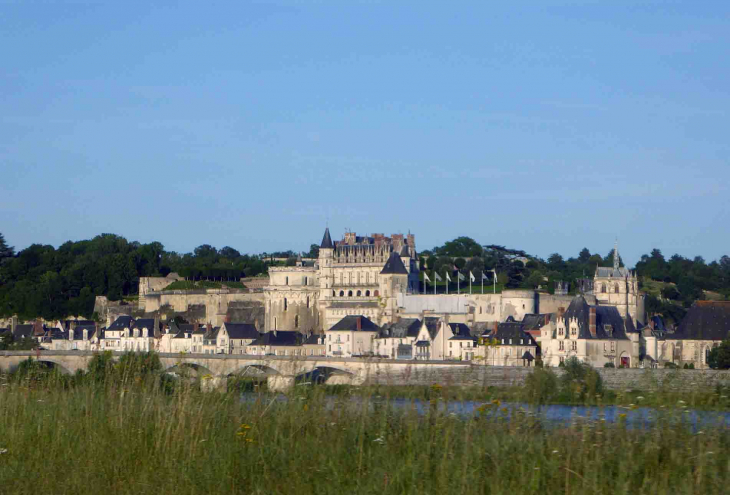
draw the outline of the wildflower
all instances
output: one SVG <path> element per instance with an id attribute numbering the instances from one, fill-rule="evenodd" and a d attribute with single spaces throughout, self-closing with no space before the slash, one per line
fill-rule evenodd
<path id="1" fill-rule="evenodd" d="M 309 407 L 308 408 L 308 404 L 305 404 L 303 408 L 304 411 L 308 411 Z"/>
<path id="2" fill-rule="evenodd" d="M 244 440 L 248 443 L 255 443 L 255 441 L 251 438 L 247 438 Z"/>
<path id="3" fill-rule="evenodd" d="M 492 404 L 496 405 L 498 407 L 501 405 L 501 401 L 498 399 L 493 399 L 492 402 Z"/>
<path id="4" fill-rule="evenodd" d="M 680 401 L 679 399 L 678 404 L 685 404 L 685 401 L 681 400 Z"/>
<path id="5" fill-rule="evenodd" d="M 645 398 L 642 396 L 637 396 L 636 399 L 638 400 L 642 400 Z"/>
<path id="6" fill-rule="evenodd" d="M 539 467 L 535 467 L 534 470 L 540 470 L 540 468 Z"/>
<path id="7" fill-rule="evenodd" d="M 251 428 L 251 426 L 247 424 L 243 424 L 239 427 L 242 429 L 246 429 L 247 430 Z"/>
<path id="8" fill-rule="evenodd" d="M 0 454 L 4 454 L 8 452 L 8 449 L 6 448 L 0 448 Z"/>
<path id="9" fill-rule="evenodd" d="M 620 420 L 624 420 L 625 419 L 627 415 L 625 413 L 621 413 L 620 415 L 619 413 L 619 418 Z"/>
<path id="10" fill-rule="evenodd" d="M 373 444 L 374 443 L 384 444 L 385 442 L 385 441 L 382 436 L 382 435 L 377 438 L 373 440 Z"/>
<path id="11" fill-rule="evenodd" d="M 705 453 L 708 455 L 711 455 L 715 453 L 711 451 L 709 451 Z"/>
<path id="12" fill-rule="evenodd" d="M 552 453 L 555 454 L 559 452 L 558 450 L 553 450 Z"/>

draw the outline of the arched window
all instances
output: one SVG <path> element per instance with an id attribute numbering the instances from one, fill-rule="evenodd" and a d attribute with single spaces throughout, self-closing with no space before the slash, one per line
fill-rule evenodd
<path id="1" fill-rule="evenodd" d="M 332 293 L 332 297 L 336 297 L 336 293 L 333 289 Z"/>
<path id="2" fill-rule="evenodd" d="M 617 282 L 614 287 L 615 293 L 619 293 L 619 286 Z"/>
<path id="3" fill-rule="evenodd" d="M 370 291 L 368 290 L 365 291 L 365 296 L 368 297 L 370 296 Z"/>
<path id="4" fill-rule="evenodd" d="M 294 328 L 297 329 L 299 325 L 299 317 L 300 316 L 296 315 L 294 321 Z"/>
<path id="5" fill-rule="evenodd" d="M 274 321 L 274 328 L 272 329 L 277 330 L 278 317 L 277 319 L 275 316 Z"/>
<path id="6" fill-rule="evenodd" d="M 341 296 L 339 297 L 344 297 L 344 291 L 341 290 L 339 295 Z"/>
<path id="7" fill-rule="evenodd" d="M 306 301 L 306 307 L 309 308 L 310 306 L 310 300 L 309 296 L 307 296 Z"/>
<path id="8" fill-rule="evenodd" d="M 284 311 L 287 311 L 288 307 L 288 303 L 287 298 L 284 298 Z"/>
<path id="9" fill-rule="evenodd" d="M 143 330 L 143 337 L 147 338 L 148 336 L 148 330 L 149 329 L 145 328 Z"/>
<path id="10" fill-rule="evenodd" d="M 606 285 L 604 282 L 601 286 L 601 291 L 602 293 L 606 293 L 607 291 Z"/>
<path id="11" fill-rule="evenodd" d="M 359 297 L 361 296 L 361 292 L 362 291 L 358 290 L 356 295 Z"/>
<path id="12" fill-rule="evenodd" d="M 349 291 L 348 292 L 348 297 L 352 297 L 353 293 L 351 290 Z"/>
<path id="13" fill-rule="evenodd" d="M 289 276 L 285 277 L 285 285 L 289 285 L 289 277 L 287 277 Z"/>
<path id="14" fill-rule="evenodd" d="M 304 286 L 308 285 L 308 277 L 305 276 L 304 279 L 304 284 L 302 285 L 306 285 Z"/>
<path id="15" fill-rule="evenodd" d="M 374 291 L 374 296 L 377 297 L 379 297 L 379 291 L 377 290 Z"/>

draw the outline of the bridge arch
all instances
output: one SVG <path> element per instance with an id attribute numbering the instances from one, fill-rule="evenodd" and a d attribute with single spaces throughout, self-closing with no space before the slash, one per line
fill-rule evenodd
<path id="1" fill-rule="evenodd" d="M 237 369 L 227 374 L 227 376 L 233 376 L 242 377 L 246 376 L 251 377 L 259 377 L 263 378 L 267 376 L 278 375 L 282 375 L 279 371 L 270 366 L 262 364 L 255 363 L 253 364 L 248 364 Z"/>
<path id="2" fill-rule="evenodd" d="M 215 376 L 211 370 L 206 367 L 195 362 L 179 362 L 165 369 L 164 373 L 173 373 L 177 374 L 178 370 L 180 372 L 191 370 L 200 377 L 207 375 Z"/>
<path id="3" fill-rule="evenodd" d="M 317 383 L 319 384 L 331 382 L 330 381 L 348 383 L 356 376 L 353 372 L 335 367 L 331 366 L 321 365 L 315 367 L 310 371 L 298 374 L 295 380 L 298 382 L 304 382 Z M 333 377 L 339 377 L 334 380 Z"/>

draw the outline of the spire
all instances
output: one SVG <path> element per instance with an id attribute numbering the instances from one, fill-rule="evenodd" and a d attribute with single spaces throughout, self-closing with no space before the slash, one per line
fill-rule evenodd
<path id="1" fill-rule="evenodd" d="M 613 255 L 613 264 L 614 270 L 619 270 L 620 260 L 618 253 L 618 240 L 616 240 Z"/>
<path id="2" fill-rule="evenodd" d="M 329 228 L 327 227 L 324 234 L 323 239 L 320 246 L 321 249 L 325 248 L 326 249 L 333 249 L 333 243 L 330 235 Z"/>

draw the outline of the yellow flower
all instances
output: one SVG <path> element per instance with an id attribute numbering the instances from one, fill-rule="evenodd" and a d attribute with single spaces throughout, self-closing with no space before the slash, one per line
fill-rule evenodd
<path id="1" fill-rule="evenodd" d="M 307 410 L 309 409 L 308 404 L 304 404 L 303 410 L 305 411 L 309 411 Z"/>
<path id="2" fill-rule="evenodd" d="M 620 420 L 624 420 L 625 419 L 627 415 L 625 413 L 621 413 L 620 415 L 619 413 L 619 418 Z"/>

